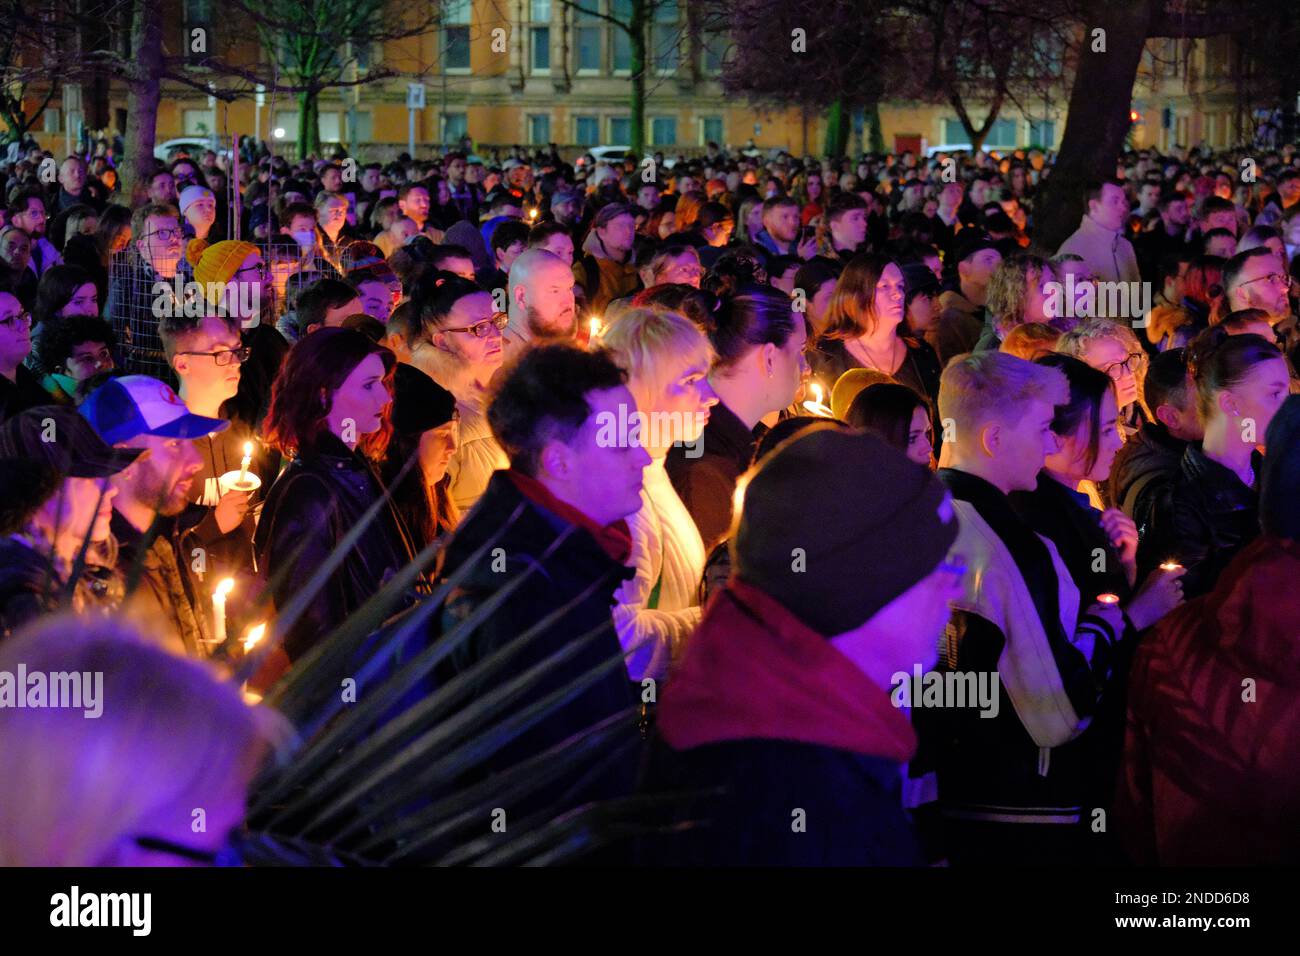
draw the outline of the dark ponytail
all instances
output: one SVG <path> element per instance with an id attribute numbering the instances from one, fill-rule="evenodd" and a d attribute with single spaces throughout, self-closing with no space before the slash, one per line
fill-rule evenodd
<path id="1" fill-rule="evenodd" d="M 1199 334 L 1188 347 L 1188 366 L 1196 386 L 1198 412 L 1202 421 L 1207 421 L 1213 410 L 1215 398 L 1218 392 L 1238 386 L 1254 367 L 1266 361 L 1284 357 L 1276 345 L 1257 334 L 1232 335 L 1220 325 L 1210 327 Z"/>
<path id="2" fill-rule="evenodd" d="M 805 319 L 793 312 L 791 299 L 782 292 L 763 285 L 745 285 L 728 295 L 720 297 L 719 307 L 711 313 L 711 324 L 707 332 L 716 354 L 715 368 L 724 372 L 735 365 L 753 349 L 769 343 L 782 347 L 788 342 L 796 327 L 795 323 Z"/>

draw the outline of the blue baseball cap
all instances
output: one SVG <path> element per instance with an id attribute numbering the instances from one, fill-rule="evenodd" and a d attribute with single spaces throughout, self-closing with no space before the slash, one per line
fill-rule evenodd
<path id="1" fill-rule="evenodd" d="M 129 375 L 111 379 L 90 393 L 78 409 L 107 444 L 127 443 L 142 435 L 193 439 L 222 431 L 230 425 L 227 420 L 196 415 L 192 413 L 170 387 L 158 379 L 141 375 Z"/>

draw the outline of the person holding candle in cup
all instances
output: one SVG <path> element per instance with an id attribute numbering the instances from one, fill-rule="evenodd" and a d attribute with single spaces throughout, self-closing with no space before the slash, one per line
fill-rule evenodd
<path id="1" fill-rule="evenodd" d="M 192 552 L 211 537 L 212 508 L 190 503 L 190 494 L 203 460 L 194 440 L 229 427 L 227 420 L 193 414 L 167 384 L 147 376 L 131 375 L 109 380 L 89 394 L 78 410 L 105 441 L 117 448 L 142 448 L 149 451 L 110 479 L 117 493 L 113 500 L 112 533 L 119 543 L 118 566 L 124 574 L 140 573 L 140 582 L 128 605 L 159 641 L 192 656 L 206 656 L 212 649 L 212 623 L 208 612 L 212 582 L 222 574 L 205 559 L 196 562 Z"/>
<path id="2" fill-rule="evenodd" d="M 254 563 L 251 545 L 254 526 L 251 508 L 255 487 L 270 487 L 279 457 L 265 448 L 247 423 L 231 419 L 231 426 L 195 441 L 204 460 L 191 489 L 191 500 L 213 508 L 209 539 L 205 542 L 226 569 L 254 571 Z M 193 413 L 214 419 L 231 417 L 228 404 L 238 391 L 243 363 L 250 351 L 242 345 L 236 320 L 223 316 L 210 315 L 193 317 L 173 316 L 160 321 L 159 336 L 180 384 L 179 397 Z M 238 475 L 248 450 L 249 474 L 255 479 L 239 489 L 221 481 L 223 475 Z"/>

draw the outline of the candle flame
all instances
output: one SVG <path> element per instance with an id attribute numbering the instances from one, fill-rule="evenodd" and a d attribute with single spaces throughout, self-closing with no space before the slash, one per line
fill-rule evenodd
<path id="1" fill-rule="evenodd" d="M 267 625 L 263 623 L 250 628 L 243 641 L 243 649 L 246 654 L 262 639 L 265 633 Z"/>
<path id="2" fill-rule="evenodd" d="M 601 319 L 598 317 L 592 317 L 589 322 L 590 330 L 590 338 L 593 339 L 598 338 L 602 333 L 603 329 Z"/>
<path id="3" fill-rule="evenodd" d="M 1118 595 L 1111 593 L 1104 593 L 1097 596 L 1097 601 L 1101 603 L 1111 605 L 1120 603 Z"/>
<path id="4" fill-rule="evenodd" d="M 253 450 L 253 446 L 252 442 L 245 442 L 243 448 L 243 453 L 245 457 L 251 457 Z"/>
<path id="5" fill-rule="evenodd" d="M 538 210 L 535 208 L 531 208 L 529 211 L 529 217 L 535 219 L 538 214 Z"/>
<path id="6" fill-rule="evenodd" d="M 1168 559 L 1158 567 L 1163 570 L 1169 571 L 1181 569 L 1182 565 L 1173 559 Z"/>
<path id="7" fill-rule="evenodd" d="M 814 382 L 810 386 L 812 393 L 814 403 L 818 404 L 822 404 L 823 400 L 823 389 L 819 384 Z"/>
<path id="8" fill-rule="evenodd" d="M 224 599 L 233 589 L 236 581 L 232 578 L 225 578 L 218 583 L 214 591 L 214 596 L 219 597 Z"/>

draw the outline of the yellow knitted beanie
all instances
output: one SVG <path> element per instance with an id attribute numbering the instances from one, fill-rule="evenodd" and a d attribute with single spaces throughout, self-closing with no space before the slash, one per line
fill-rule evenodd
<path id="1" fill-rule="evenodd" d="M 211 245 L 204 251 L 194 269 L 195 280 L 205 286 L 209 283 L 219 282 L 223 283 L 230 282 L 245 259 L 251 254 L 259 251 L 255 245 L 249 242 L 234 240 L 225 240 Z"/>

